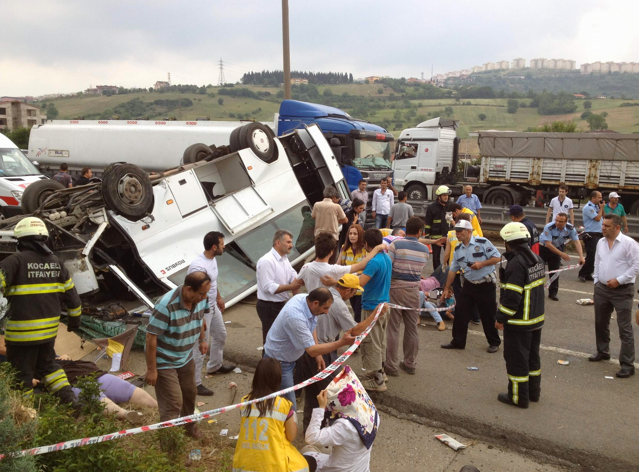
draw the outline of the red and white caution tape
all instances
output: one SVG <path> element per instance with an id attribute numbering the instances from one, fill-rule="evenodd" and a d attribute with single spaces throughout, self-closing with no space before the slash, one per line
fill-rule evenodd
<path id="1" fill-rule="evenodd" d="M 372 322 L 362 334 L 356 337 L 354 344 L 347 349 L 343 354 L 321 372 L 309 379 L 296 385 L 279 391 L 264 397 L 212 410 L 151 425 L 124 430 L 101 436 L 72 440 L 52 445 L 42 446 L 9 454 L 15 457 L 44 454 L 113 440 L 149 431 L 184 425 L 192 423 L 252 404 L 297 390 L 327 378 L 343 365 L 370 332 L 376 323 L 382 311 L 383 306 L 379 307 Z M 7 454 L 0 454 L 0 460 L 4 458 Z"/>
<path id="2" fill-rule="evenodd" d="M 455 308 L 455 304 L 449 306 L 437 308 L 421 308 L 407 307 L 399 305 L 391 304 L 389 303 L 388 305 L 390 309 L 391 308 L 405 310 L 421 311 L 434 312 L 440 312 L 447 311 Z"/>
<path id="3" fill-rule="evenodd" d="M 549 286 L 559 277 L 560 273 L 564 271 L 571 270 L 582 267 L 580 264 L 573 264 L 575 265 L 570 265 L 557 270 L 551 271 L 546 272 L 547 275 L 553 274 L 545 284 L 543 289 L 548 289 Z"/>

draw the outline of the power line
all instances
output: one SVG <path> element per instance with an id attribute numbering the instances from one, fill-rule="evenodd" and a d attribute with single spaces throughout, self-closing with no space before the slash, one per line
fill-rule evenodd
<path id="1" fill-rule="evenodd" d="M 222 59 L 220 59 L 219 64 L 219 70 L 218 85 L 221 86 L 225 84 L 224 68 L 224 64 Z"/>

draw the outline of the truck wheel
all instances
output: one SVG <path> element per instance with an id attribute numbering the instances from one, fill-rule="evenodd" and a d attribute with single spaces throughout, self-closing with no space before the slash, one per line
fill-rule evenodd
<path id="1" fill-rule="evenodd" d="M 230 139 L 230 145 L 229 145 L 231 152 L 236 152 L 244 148 L 246 146 L 242 146 L 242 144 L 240 140 L 240 134 L 243 128 L 243 126 L 241 126 L 236 128 L 231 132 Z"/>
<path id="2" fill-rule="evenodd" d="M 636 216 L 639 215 L 639 199 L 634 201 L 630 208 L 630 212 L 627 214 Z M 24 201 L 24 196 L 23 198 L 23 203 Z"/>
<path id="3" fill-rule="evenodd" d="M 182 160 L 183 164 L 193 164 L 203 160 L 210 155 L 212 152 L 210 147 L 204 144 L 200 143 L 196 143 L 186 148 L 184 152 Z"/>
<path id="4" fill-rule="evenodd" d="M 501 189 L 497 188 L 490 191 L 485 198 L 485 203 L 495 205 L 506 206 L 510 206 L 514 204 L 514 200 L 512 195 L 509 191 L 505 189 Z"/>
<path id="5" fill-rule="evenodd" d="M 250 123 L 240 128 L 240 143 L 243 148 L 249 148 L 262 160 L 267 163 L 273 162 L 277 157 L 276 153 L 277 153 L 272 131 L 266 126 L 260 123 L 254 122 L 255 123 Z"/>
<path id="6" fill-rule="evenodd" d="M 421 184 L 409 184 L 405 190 L 407 194 L 408 200 L 423 201 L 427 199 L 426 188 Z"/>
<path id="7" fill-rule="evenodd" d="M 60 189 L 64 189 L 64 185 L 57 181 L 48 179 L 46 180 L 40 180 L 28 185 L 24 192 L 21 201 L 21 205 L 25 214 L 30 214 L 36 211 L 46 200 L 52 193 Z"/>
<path id="8" fill-rule="evenodd" d="M 140 167 L 132 164 L 122 164 L 112 168 L 103 176 L 102 191 L 104 200 L 107 207 L 122 216 L 132 221 L 137 221 L 146 215 L 153 208 L 153 198 L 152 185 L 148 176 Z"/>

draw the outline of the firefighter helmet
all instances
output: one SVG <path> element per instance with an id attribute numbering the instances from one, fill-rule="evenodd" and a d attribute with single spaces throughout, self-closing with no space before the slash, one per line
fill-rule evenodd
<path id="1" fill-rule="evenodd" d="M 509 242 L 520 241 L 522 242 L 530 240 L 530 234 L 528 230 L 524 224 L 517 222 L 512 222 L 505 225 L 500 231 L 500 235 L 504 241 Z"/>
<path id="2" fill-rule="evenodd" d="M 452 193 L 448 186 L 444 186 L 446 185 L 442 185 L 437 188 L 436 192 L 435 192 L 437 196 L 444 195 L 449 195 Z"/>
<path id="3" fill-rule="evenodd" d="M 34 217 L 28 217 L 22 219 L 16 226 L 14 230 L 14 236 L 18 239 L 25 237 L 32 236 L 38 236 L 48 238 L 49 234 L 47 228 L 45 224 L 41 219 Z"/>

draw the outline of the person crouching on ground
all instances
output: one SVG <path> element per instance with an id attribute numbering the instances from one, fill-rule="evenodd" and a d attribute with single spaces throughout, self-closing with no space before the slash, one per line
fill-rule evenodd
<path id="1" fill-rule="evenodd" d="M 357 377 L 352 371 L 348 365 L 317 397 L 319 407 L 313 410 L 312 419 L 305 437 L 308 446 L 302 450 L 309 464 L 309 471 L 334 472 L 368 472 L 370 468 L 370 457 L 373 443 L 379 427 L 380 419 L 375 406 Z M 332 446 L 332 451 L 330 455 L 320 453 L 316 447 Z M 321 428 L 323 422 L 328 423 Z"/>
<path id="2" fill-rule="evenodd" d="M 241 411 L 241 423 L 233 461 L 233 470 L 243 470 L 257 472 L 277 472 L 285 470 L 289 472 L 308 471 L 308 465 L 305 459 L 291 443 L 296 437 L 298 429 L 296 412 L 292 402 L 281 396 L 276 396 L 244 407 Z M 280 388 L 282 373 L 280 364 L 276 359 L 264 358 L 258 362 L 253 379 L 251 392 L 240 400 L 243 402 L 264 397 L 277 392 Z"/>

